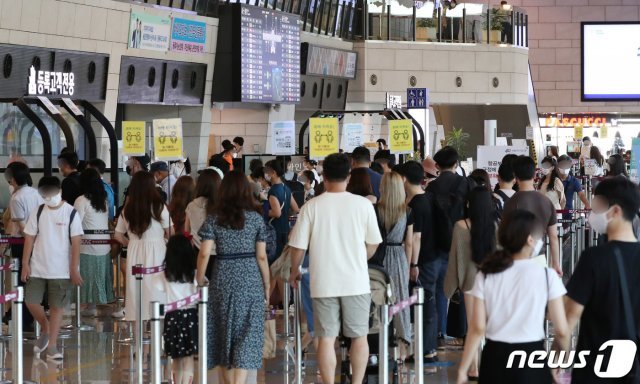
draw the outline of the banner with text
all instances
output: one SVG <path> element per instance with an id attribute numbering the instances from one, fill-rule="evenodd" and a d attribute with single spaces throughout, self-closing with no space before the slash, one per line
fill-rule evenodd
<path id="1" fill-rule="evenodd" d="M 177 52 L 183 53 L 200 54 L 205 53 L 206 37 L 206 23 L 202 22 L 184 19 L 175 17 L 173 21 L 171 37 L 171 50 Z"/>
<path id="2" fill-rule="evenodd" d="M 339 152 L 339 143 L 338 122 L 338 118 L 309 118 L 309 151 L 311 159 L 322 160 L 328 155 Z"/>
<path id="3" fill-rule="evenodd" d="M 394 154 L 413 153 L 414 149 L 413 140 L 413 126 L 411 120 L 389 120 L 389 150 Z"/>
<path id="4" fill-rule="evenodd" d="M 364 145 L 363 124 L 359 123 L 344 123 L 343 126 L 343 136 L 341 148 L 347 153 L 351 153 L 356 147 Z"/>
<path id="5" fill-rule="evenodd" d="M 271 153 L 275 155 L 291 155 L 295 154 L 295 121 L 278 121 L 272 123 L 272 131 L 271 138 L 272 142 Z"/>
<path id="6" fill-rule="evenodd" d="M 153 119 L 153 125 L 154 147 L 155 158 L 159 160 L 177 160 L 183 158 L 183 146 L 182 123 L 182 118 L 175 118 L 173 119 Z"/>
<path id="7" fill-rule="evenodd" d="M 523 155 L 529 156 L 529 147 L 503 146 L 483 146 L 477 146 L 477 164 L 476 168 L 485 170 L 489 175 L 492 187 L 493 188 L 498 181 L 498 169 L 502 162 L 503 157 L 508 154 Z"/>
<path id="8" fill-rule="evenodd" d="M 145 131 L 146 121 L 122 121 L 122 128 L 123 153 L 128 156 L 143 156 L 146 152 L 146 138 Z"/>
<path id="9" fill-rule="evenodd" d="M 130 26 L 128 38 L 128 47 L 132 48 L 153 50 L 160 51 L 167 51 L 169 47 L 171 31 L 171 19 L 167 16 L 158 16 L 142 12 L 135 12 L 131 11 Z"/>

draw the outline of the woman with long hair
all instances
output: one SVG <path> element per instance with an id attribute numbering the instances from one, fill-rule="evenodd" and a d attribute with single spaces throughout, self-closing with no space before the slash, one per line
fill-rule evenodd
<path id="1" fill-rule="evenodd" d="M 261 368 L 264 337 L 264 313 L 268 299 L 270 273 L 267 260 L 265 239 L 266 227 L 261 214 L 261 209 L 253 197 L 249 182 L 241 172 L 231 171 L 223 180 L 218 191 L 213 214 L 208 216 L 199 233 L 201 244 L 197 266 L 197 281 L 200 286 L 205 284 L 205 271 L 214 243 L 216 248 L 216 256 L 214 260 L 209 283 L 208 322 L 208 364 L 209 370 L 219 366 L 220 382 L 227 384 L 245 383 L 248 371 Z"/>
<path id="2" fill-rule="evenodd" d="M 315 188 L 318 183 L 318 179 L 316 178 L 314 173 L 310 170 L 302 170 L 298 178 L 298 181 L 303 184 L 304 188 L 304 201 L 305 203 L 309 200 L 315 196 Z"/>
<path id="3" fill-rule="evenodd" d="M 566 198 L 564 192 L 564 186 L 559 176 L 557 168 L 557 160 L 548 156 L 541 161 L 541 171 L 543 176 L 538 185 L 538 190 L 549 198 L 552 202 L 556 210 L 564 209 L 566 202 Z"/>
<path id="4" fill-rule="evenodd" d="M 377 199 L 374 194 L 370 176 L 366 168 L 356 168 L 351 170 L 350 176 L 347 187 L 347 192 L 364 197 L 371 201 L 373 205 L 377 203 Z"/>
<path id="5" fill-rule="evenodd" d="M 140 264 L 146 267 L 162 266 L 166 249 L 166 240 L 170 235 L 170 215 L 157 189 L 153 175 L 145 171 L 140 171 L 135 173 L 128 188 L 127 200 L 117 223 L 114 236 L 115 240 L 128 249 L 126 270 L 130 272 L 133 266 Z M 156 280 L 154 276 L 149 276 L 143 280 L 142 298 L 142 320 L 150 320 L 149 306 L 145 303 L 156 301 L 161 303 L 165 303 L 165 295 L 155 287 Z M 137 303 L 135 292 L 135 275 L 127 273 L 124 316 L 129 320 L 133 320 Z"/>
<path id="6" fill-rule="evenodd" d="M 450 299 L 457 289 L 464 293 L 464 303 L 467 316 L 467 324 L 470 328 L 470 316 L 473 312 L 474 298 L 467 292 L 472 289 L 476 277 L 478 266 L 482 264 L 485 258 L 496 249 L 496 207 L 492 197 L 492 193 L 482 186 L 478 186 L 471 190 L 468 196 L 468 205 L 466 211 L 466 219 L 460 220 L 454 225 L 448 267 L 444 282 L 445 295 Z M 468 373 L 469 377 L 478 377 L 478 366 L 477 355 L 474 356 Z"/>
<path id="7" fill-rule="evenodd" d="M 608 168 L 607 173 L 607 177 L 618 176 L 623 176 L 628 178 L 626 167 L 626 163 L 622 155 L 618 154 L 612 154 L 607 161 Z"/>
<path id="8" fill-rule="evenodd" d="M 291 190 L 284 182 L 285 171 L 282 162 L 277 160 L 271 160 L 265 164 L 264 171 L 265 180 L 271 184 L 268 194 L 268 207 L 269 205 L 268 216 L 270 222 L 276 230 L 276 255 L 273 260 L 269 260 L 271 264 L 279 257 L 287 242 L 290 228 L 289 217 L 299 211 L 299 207 L 294 198 Z"/>
<path id="9" fill-rule="evenodd" d="M 406 194 L 402 177 L 396 172 L 392 171 L 383 175 L 380 187 L 380 199 L 375 207 L 378 219 L 378 223 L 384 242 L 378 247 L 381 252 L 377 252 L 370 262 L 382 265 L 393 282 L 394 296 L 398 302 L 409 298 L 409 266 L 412 254 L 413 223 L 408 212 L 406 204 Z M 398 313 L 393 319 L 397 337 L 409 346 L 412 340 L 410 312 L 408 308 Z M 404 361 L 404 356 L 400 357 Z"/>
<path id="10" fill-rule="evenodd" d="M 82 313 L 86 316 L 97 316 L 96 304 L 107 304 L 114 301 L 113 285 L 110 269 L 112 265 L 110 256 L 111 246 L 107 244 L 82 244 L 80 248 L 80 273 L 85 282 L 80 289 L 80 302 L 87 305 Z M 103 186 L 100 174 L 95 169 L 87 168 L 81 174 L 80 179 L 84 193 L 75 200 L 74 206 L 82 222 L 82 226 L 85 233 L 83 239 L 98 240 L 109 240 L 109 234 L 100 234 L 91 232 L 108 231 L 109 223 L 107 207 L 107 194 Z"/>
<path id="11" fill-rule="evenodd" d="M 186 210 L 187 206 L 194 199 L 195 183 L 191 176 L 180 176 L 176 182 L 172 190 L 170 203 L 168 207 L 173 226 L 173 233 L 178 234 L 182 234 L 185 232 Z"/>
<path id="12" fill-rule="evenodd" d="M 489 175 L 486 170 L 478 168 L 474 170 L 469 174 L 469 178 L 473 180 L 476 184 L 477 186 L 481 186 L 488 190 L 488 191 L 492 191 L 490 179 Z"/>
<path id="13" fill-rule="evenodd" d="M 466 383 L 471 365 L 482 338 L 487 337 L 482 354 L 479 378 L 480 383 L 533 383 L 552 384 L 552 375 L 548 368 L 538 369 L 527 366 L 516 369 L 507 367 L 510 354 L 515 351 L 524 351 L 527 356 L 536 351 L 544 350 L 544 321 L 547 309 L 554 328 L 556 345 L 563 350 L 568 350 L 570 333 L 562 300 L 566 290 L 559 277 L 552 269 L 541 266 L 532 256 L 537 256 L 544 243 L 542 239 L 544 225 L 538 222 L 534 213 L 523 210 L 514 210 L 504 215 L 498 231 L 498 239 L 502 249 L 495 252 L 485 258 L 476 277 L 473 289 L 468 293 L 474 297 L 474 302 L 470 325 L 461 362 L 458 370 L 457 383 Z"/>

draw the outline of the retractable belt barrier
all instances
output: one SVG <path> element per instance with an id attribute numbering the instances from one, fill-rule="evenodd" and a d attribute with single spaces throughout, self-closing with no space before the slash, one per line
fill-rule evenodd
<path id="1" fill-rule="evenodd" d="M 135 326 L 137 331 L 135 337 L 135 346 L 137 361 L 136 360 L 137 368 L 137 384 L 143 384 L 143 335 L 142 312 L 142 282 L 144 275 L 154 274 L 162 272 L 165 270 L 165 266 L 146 267 L 140 263 L 132 267 L 132 275 L 134 275 L 136 279 L 136 308 L 135 319 L 136 323 Z"/>
<path id="2" fill-rule="evenodd" d="M 151 384 L 159 384 L 162 382 L 161 349 L 161 321 L 165 314 L 191 305 L 198 302 L 198 384 L 207 384 L 207 313 L 208 291 L 208 287 L 199 287 L 199 292 L 195 294 L 175 302 L 163 305 L 157 302 L 151 302 L 151 367 Z"/>
<path id="3" fill-rule="evenodd" d="M 12 369 L 13 383 L 22 384 L 24 383 L 23 361 L 23 339 L 22 314 L 24 296 L 23 287 L 16 287 L 16 290 L 2 295 L 0 295 L 0 304 L 5 304 L 11 302 L 12 318 L 11 324 L 12 328 Z M 3 268 L 7 266 L 3 264 Z M 2 269 L 3 271 L 7 269 Z"/>
<path id="4" fill-rule="evenodd" d="M 598 241 L 588 224 L 587 215 L 591 213 L 591 209 L 566 209 L 564 210 L 556 210 L 556 214 L 561 214 L 563 218 L 558 220 L 559 253 L 559 257 L 561 265 L 565 256 L 564 251 L 564 240 L 568 238 L 570 242 L 569 246 L 570 250 L 570 271 L 572 275 L 575 270 L 577 259 L 584 250 L 586 246 L 585 235 L 588 236 L 588 245 L 592 246 Z"/>
<path id="5" fill-rule="evenodd" d="M 414 369 L 416 377 L 415 384 L 424 384 L 424 372 L 422 355 L 424 356 L 422 340 L 423 328 L 423 316 L 424 290 L 420 287 L 416 287 L 412 296 L 408 299 L 400 302 L 391 306 L 386 304 L 380 307 L 380 324 L 379 343 L 380 355 L 378 360 L 379 378 L 379 383 L 384 384 L 388 384 L 389 380 L 389 347 L 388 343 L 389 337 L 389 325 L 393 317 L 401 311 L 415 304 L 414 313 L 414 350 L 415 364 Z"/>

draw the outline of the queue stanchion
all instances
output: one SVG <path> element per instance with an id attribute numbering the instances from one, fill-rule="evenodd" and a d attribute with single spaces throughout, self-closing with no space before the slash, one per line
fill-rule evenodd
<path id="1" fill-rule="evenodd" d="M 295 343 L 295 376 L 294 383 L 298 384 L 302 384 L 302 346 L 301 323 L 301 308 L 302 304 L 301 291 L 300 285 L 297 289 L 294 289 L 294 321 Z"/>
<path id="2" fill-rule="evenodd" d="M 75 310 L 74 327 L 80 331 L 90 331 L 94 329 L 92 325 L 82 324 L 81 319 L 81 287 L 78 285 L 76 288 L 75 301 L 76 305 Z"/>
<path id="3" fill-rule="evenodd" d="M 137 264 L 131 272 L 135 275 L 136 293 L 136 303 L 137 301 L 135 318 L 136 322 L 135 327 L 136 327 L 135 340 L 137 384 L 143 384 L 143 335 L 142 312 L 142 294 L 143 264 Z"/>
<path id="4" fill-rule="evenodd" d="M 423 321 L 424 299 L 424 290 L 421 286 L 414 288 L 414 295 L 417 296 L 417 301 L 414 310 L 414 348 L 415 364 L 414 369 L 416 377 L 415 380 L 415 384 L 424 384 L 424 362 L 421 356 L 424 356 L 423 345 Z"/>
<path id="5" fill-rule="evenodd" d="M 118 251 L 116 257 L 116 302 L 120 303 L 121 302 L 123 301 L 122 291 L 121 264 L 122 259 L 121 258 L 121 251 Z"/>
<path id="6" fill-rule="evenodd" d="M 23 287 L 16 287 L 17 290 L 15 298 L 12 302 L 12 314 L 13 336 L 12 373 L 14 383 L 19 384 L 23 384 L 24 380 L 23 363 L 23 346 L 22 335 L 23 331 L 22 324 L 22 314 L 24 295 Z M 5 295 L 2 300 L 6 302 L 9 298 Z"/>
<path id="7" fill-rule="evenodd" d="M 208 287 L 200 287 L 199 290 L 200 296 L 198 304 L 198 317 L 199 321 L 198 328 L 198 383 L 203 384 L 207 384 L 207 362 L 208 358 L 207 341 L 207 316 L 208 294 Z"/>
<path id="8" fill-rule="evenodd" d="M 290 291 L 290 287 L 289 283 L 285 281 L 284 286 L 283 308 L 284 320 L 284 337 L 288 340 L 290 336 L 289 312 Z"/>
<path id="9" fill-rule="evenodd" d="M 385 304 L 379 308 L 380 316 L 379 347 L 378 372 L 380 383 L 384 384 L 388 383 L 389 369 L 389 361 L 388 357 L 389 353 L 389 347 L 388 343 L 389 337 L 389 305 Z M 415 356 L 416 360 L 420 360 L 421 356 Z"/>
<path id="10" fill-rule="evenodd" d="M 160 325 L 162 313 L 161 304 L 158 302 L 152 302 L 151 305 L 151 378 L 151 384 L 161 384 L 161 343 L 162 345 Z"/>
<path id="11" fill-rule="evenodd" d="M 0 296 L 5 296 L 5 271 L 9 270 L 10 272 L 13 268 L 14 264 L 17 264 L 17 262 L 11 262 L 0 266 L 0 280 L 1 284 L 0 289 Z M 0 326 L 0 340 L 7 340 L 11 338 L 11 334 L 4 335 L 2 328 Z M 0 314 L 5 314 L 5 303 L 0 301 Z"/>

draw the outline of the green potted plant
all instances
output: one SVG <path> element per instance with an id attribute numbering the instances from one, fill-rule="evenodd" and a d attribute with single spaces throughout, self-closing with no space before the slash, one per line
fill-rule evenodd
<path id="1" fill-rule="evenodd" d="M 445 144 L 454 148 L 458 153 L 460 159 L 466 159 L 466 146 L 470 136 L 468 133 L 464 132 L 462 128 L 457 128 L 453 127 L 450 131 L 445 134 Z"/>
<path id="2" fill-rule="evenodd" d="M 427 41 L 436 38 L 437 20 L 430 18 L 422 18 L 417 20 L 416 27 L 416 40 L 423 41 Z"/>
<path id="3" fill-rule="evenodd" d="M 503 26 L 502 23 L 504 21 L 509 17 L 506 12 L 498 8 L 491 9 L 491 21 L 490 42 L 495 43 L 501 43 L 501 34 Z M 482 40 L 486 39 L 487 33 L 487 25 L 486 20 L 482 23 L 483 27 Z"/>

